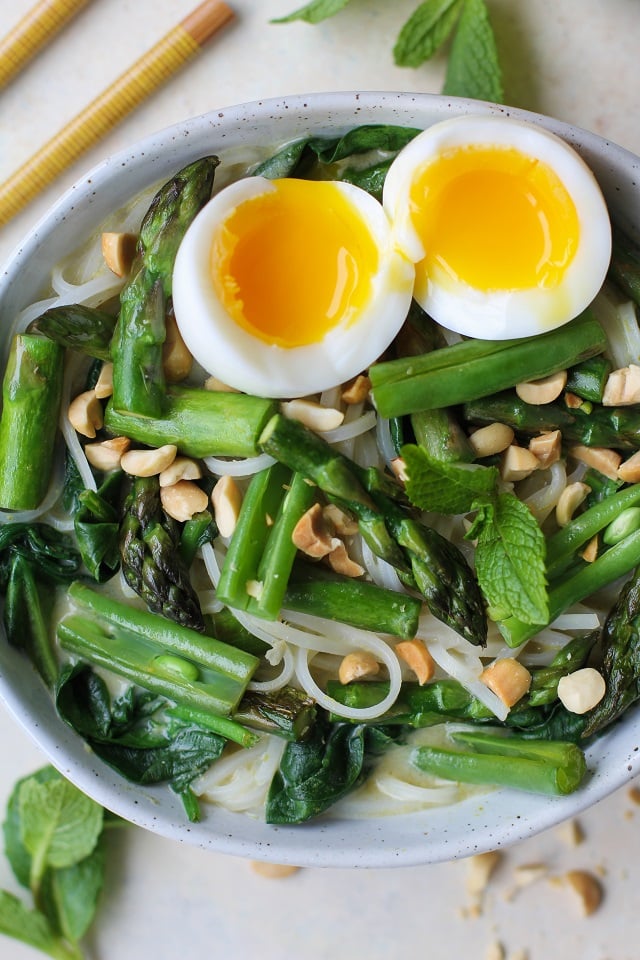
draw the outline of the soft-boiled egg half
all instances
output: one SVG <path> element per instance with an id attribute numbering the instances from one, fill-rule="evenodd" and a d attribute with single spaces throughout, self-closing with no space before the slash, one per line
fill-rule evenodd
<path id="1" fill-rule="evenodd" d="M 399 331 L 410 305 L 414 276 L 413 264 L 393 245 L 390 225 L 381 205 L 362 189 L 342 182 L 249 177 L 226 186 L 204 207 L 189 228 L 177 254 L 173 278 L 173 302 L 177 322 L 188 349 L 207 371 L 237 390 L 272 397 L 294 397 L 319 392 L 351 379 L 379 357 Z"/>
<path id="2" fill-rule="evenodd" d="M 560 138 L 535 125 L 508 118 L 476 115 L 459 117 L 437 123 L 411 141 L 395 159 L 384 183 L 383 204 L 392 224 L 397 245 L 416 265 L 415 298 L 440 325 L 468 336 L 485 339 L 516 338 L 546 332 L 574 318 L 592 301 L 605 279 L 611 252 L 611 229 L 606 205 L 594 176 L 578 154 Z"/>

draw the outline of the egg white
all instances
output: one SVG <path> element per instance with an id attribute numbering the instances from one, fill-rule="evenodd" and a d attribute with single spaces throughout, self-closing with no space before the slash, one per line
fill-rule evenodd
<path id="1" fill-rule="evenodd" d="M 611 227 L 606 204 L 593 173 L 575 150 L 557 136 L 534 124 L 503 117 L 461 116 L 435 124 L 411 141 L 392 163 L 386 178 L 382 203 L 393 224 L 395 243 L 415 264 L 425 256 L 423 243 L 411 220 L 409 201 L 411 186 L 423 167 L 447 150 L 468 146 L 501 146 L 514 148 L 522 154 L 539 159 L 554 171 L 573 200 L 578 215 L 579 241 L 575 254 L 557 286 L 519 289 L 480 290 L 458 279 L 440 283 L 433 277 L 417 271 L 414 297 L 440 325 L 464 335 L 484 339 L 505 339 L 535 335 L 562 325 L 583 311 L 596 296 L 605 278 L 611 254 Z"/>
<path id="2" fill-rule="evenodd" d="M 365 369 L 381 355 L 400 329 L 410 306 L 414 277 L 414 267 L 393 244 L 390 226 L 380 203 L 360 188 L 340 181 L 334 184 L 366 224 L 378 250 L 379 266 L 371 281 L 371 296 L 356 319 L 338 324 L 319 342 L 293 347 L 284 347 L 268 343 L 239 326 L 230 316 L 218 297 L 212 280 L 210 263 L 212 239 L 216 230 L 242 202 L 274 190 L 274 183 L 262 177 L 250 177 L 231 184 L 223 189 L 203 208 L 187 231 L 178 251 L 173 274 L 173 301 L 177 324 L 188 348 L 204 369 L 228 385 L 241 391 L 268 397 L 297 397 L 320 392 L 347 381 Z"/>

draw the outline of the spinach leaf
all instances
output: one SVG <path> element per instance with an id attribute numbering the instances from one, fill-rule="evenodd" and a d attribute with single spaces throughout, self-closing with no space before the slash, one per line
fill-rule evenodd
<path id="1" fill-rule="evenodd" d="M 92 578 L 100 583 L 108 580 L 118 570 L 120 563 L 119 538 L 123 472 L 117 471 L 107 474 L 97 492 L 85 489 L 74 462 L 68 456 L 66 468 L 64 498 L 65 506 L 74 518 L 74 531 L 83 562 Z"/>
<path id="2" fill-rule="evenodd" d="M 223 738 L 192 723 L 183 723 L 165 713 L 166 700 L 132 689 L 113 702 L 103 679 L 86 664 L 67 666 L 61 674 L 56 691 L 56 705 L 61 718 L 86 740 L 96 755 L 130 781 L 141 784 L 167 783 L 182 797 L 191 820 L 196 815 L 189 785 L 221 755 L 225 743 Z"/>

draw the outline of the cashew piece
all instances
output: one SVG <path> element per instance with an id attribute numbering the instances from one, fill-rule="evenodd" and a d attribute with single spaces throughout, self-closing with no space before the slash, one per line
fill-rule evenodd
<path id="1" fill-rule="evenodd" d="M 555 509 L 556 520 L 559 526 L 564 527 L 570 522 L 577 507 L 584 501 L 591 491 L 591 489 L 587 484 L 578 481 L 567 485 L 560 495 Z"/>
<path id="2" fill-rule="evenodd" d="M 519 383 L 515 388 L 517 395 L 526 403 L 537 405 L 541 405 L 550 403 L 557 399 L 565 388 L 567 381 L 567 370 L 561 370 L 543 378 L 532 381 Z"/>
<path id="3" fill-rule="evenodd" d="M 94 391 L 97 398 L 101 399 L 105 399 L 109 397 L 113 394 L 113 362 L 105 362 L 102 366 L 98 378 L 94 387 Z"/>
<path id="4" fill-rule="evenodd" d="M 503 452 L 500 470 L 500 475 L 504 481 L 516 482 L 525 478 L 539 468 L 539 462 L 535 456 L 526 448 L 512 444 Z"/>
<path id="5" fill-rule="evenodd" d="M 163 509 L 170 516 L 177 521 L 184 522 L 192 518 L 195 514 L 206 510 L 208 503 L 207 493 L 191 480 L 182 479 L 170 486 L 160 487 L 160 498 Z"/>
<path id="6" fill-rule="evenodd" d="M 606 684 L 604 678 L 595 668 L 587 667 L 576 670 L 572 673 L 562 677 L 559 681 L 557 690 L 559 699 L 569 712 L 581 715 L 589 711 L 601 701 L 606 692 Z"/>
<path id="7" fill-rule="evenodd" d="M 626 367 L 614 370 L 609 374 L 604 389 L 602 401 L 602 406 L 618 406 L 634 404 L 640 402 L 640 366 L 633 364 Z"/>
<path id="8" fill-rule="evenodd" d="M 241 391 L 225 383 L 214 376 L 210 376 L 204 381 L 203 388 L 209 391 L 230 392 L 236 393 Z"/>
<path id="9" fill-rule="evenodd" d="M 344 403 L 351 405 L 364 402 L 368 397 L 371 387 L 371 382 L 368 376 L 360 374 L 353 380 L 349 384 L 344 387 L 341 393 L 341 398 Z"/>
<path id="10" fill-rule="evenodd" d="M 622 460 L 622 456 L 615 451 L 608 448 L 598 447 L 591 447 L 579 444 L 571 447 L 568 452 L 574 458 L 594 468 L 604 475 L 613 480 L 618 479 L 618 473 Z"/>
<path id="11" fill-rule="evenodd" d="M 328 553 L 327 558 L 330 566 L 334 571 L 347 577 L 356 578 L 364 574 L 364 568 L 350 558 L 345 545 L 342 541 L 337 540 L 337 545 Z"/>
<path id="12" fill-rule="evenodd" d="M 200 465 L 196 460 L 183 456 L 176 456 L 170 465 L 160 473 L 159 478 L 160 487 L 170 486 L 176 483 L 180 480 L 196 480 L 202 478 L 202 471 Z"/>
<path id="13" fill-rule="evenodd" d="M 513 442 L 514 438 L 514 431 L 510 426 L 498 422 L 494 422 L 476 430 L 470 435 L 469 440 L 477 458 L 483 458 L 505 451 Z"/>
<path id="14" fill-rule="evenodd" d="M 170 444 L 154 449 L 143 449 L 129 450 L 122 456 L 121 463 L 122 469 L 133 476 L 146 477 L 158 475 L 172 463 L 177 453 L 177 446 Z"/>
<path id="15" fill-rule="evenodd" d="M 531 674 L 524 665 L 514 658 L 505 657 L 496 660 L 484 669 L 479 679 L 499 697 L 508 708 L 516 704 L 529 689 L 532 678 Z"/>
<path id="16" fill-rule="evenodd" d="M 565 880 L 578 896 L 584 917 L 592 914 L 597 910 L 601 903 L 603 894 L 601 885 L 599 881 L 592 873 L 582 870 L 570 870 L 565 875 Z"/>
<path id="17" fill-rule="evenodd" d="M 211 494 L 211 499 L 216 523 L 221 536 L 230 537 L 234 532 L 240 512 L 242 501 L 242 495 L 238 486 L 233 477 L 226 475 L 218 480 Z"/>
<path id="18" fill-rule="evenodd" d="M 380 669 L 380 665 L 372 653 L 368 651 L 358 651 L 347 654 L 341 661 L 338 672 L 339 679 L 342 684 L 346 684 L 356 680 L 377 675 Z"/>
<path id="19" fill-rule="evenodd" d="M 95 438 L 97 431 L 103 427 L 103 412 L 102 407 L 93 389 L 77 395 L 69 406 L 67 415 L 72 426 L 78 433 L 91 439 Z"/>
<path id="20" fill-rule="evenodd" d="M 131 442 L 129 438 L 125 437 L 117 437 L 98 443 L 85 445 L 84 450 L 85 455 L 90 464 L 100 470 L 107 472 L 121 468 L 121 459 L 123 455 L 130 447 Z"/>
<path id="21" fill-rule="evenodd" d="M 356 534 L 359 528 L 357 521 L 352 518 L 335 504 L 330 503 L 323 506 L 322 509 L 323 518 L 334 531 L 341 536 L 350 536 Z"/>
<path id="22" fill-rule="evenodd" d="M 295 399 L 281 403 L 281 411 L 286 418 L 297 420 L 310 429 L 319 432 L 326 432 L 334 429 L 341 425 L 344 419 L 344 414 L 337 409 L 326 407 L 312 401 L 300 399 Z"/>
<path id="23" fill-rule="evenodd" d="M 278 864 L 260 861 L 251 861 L 251 867 L 254 872 L 260 876 L 270 879 L 283 879 L 296 873 L 300 868 L 292 865 Z"/>
<path id="24" fill-rule="evenodd" d="M 185 379 L 191 371 L 193 363 L 193 358 L 184 341 L 180 332 L 174 315 L 172 311 L 167 314 L 165 325 L 166 333 L 162 351 L 162 361 L 165 378 L 168 383 L 178 383 Z"/>
<path id="25" fill-rule="evenodd" d="M 333 536 L 324 520 L 322 508 L 319 503 L 315 503 L 302 516 L 294 528 L 292 535 L 292 541 L 296 547 L 308 556 L 319 558 L 327 556 L 342 542 Z"/>
<path id="26" fill-rule="evenodd" d="M 101 236 L 101 249 L 103 258 L 108 268 L 118 277 L 124 277 L 130 272 L 131 266 L 135 257 L 138 237 L 134 234 L 123 232 L 103 232 Z"/>
<path id="27" fill-rule="evenodd" d="M 559 460 L 561 455 L 561 444 L 562 438 L 560 430 L 554 430 L 545 432 L 538 436 L 531 438 L 528 449 L 536 456 L 539 461 L 541 469 L 546 469 Z"/>
<path id="28" fill-rule="evenodd" d="M 395 650 L 398 656 L 406 663 L 416 676 L 419 685 L 423 685 L 432 678 L 435 672 L 435 663 L 426 645 L 417 638 L 396 643 Z"/>
<path id="29" fill-rule="evenodd" d="M 640 481 L 640 451 L 637 451 L 620 465 L 618 469 L 618 477 L 628 483 L 635 483 Z"/>

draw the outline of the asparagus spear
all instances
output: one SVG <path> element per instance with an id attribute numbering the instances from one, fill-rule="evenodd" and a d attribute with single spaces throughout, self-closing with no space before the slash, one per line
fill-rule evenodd
<path id="1" fill-rule="evenodd" d="M 155 196 L 142 222 L 137 251 L 129 278 L 120 295 L 120 313 L 111 349 L 114 364 L 113 405 L 118 411 L 152 418 L 161 416 L 164 407 L 165 387 L 162 363 L 162 346 L 165 336 L 164 322 L 166 301 L 171 294 L 173 265 L 179 245 L 189 225 L 210 197 L 215 169 L 219 161 L 217 157 L 206 157 L 188 165 L 163 186 Z"/>
<path id="2" fill-rule="evenodd" d="M 452 406 L 481 397 L 489 396 L 520 382 L 543 377 L 601 353 L 606 349 L 606 337 L 599 324 L 588 311 L 560 328 L 539 336 L 504 341 L 468 340 L 424 355 L 375 364 L 370 369 L 369 374 L 372 384 L 372 396 L 379 413 L 386 418 L 428 409 Z"/>
<path id="3" fill-rule="evenodd" d="M 204 622 L 197 595 L 190 581 L 188 571 L 180 555 L 178 535 L 174 526 L 165 515 L 160 505 L 159 484 L 157 477 L 140 477 L 134 479 L 130 492 L 125 502 L 124 515 L 120 530 L 120 552 L 123 574 L 127 583 L 145 602 L 150 610 L 163 613 L 168 618 L 198 631 L 204 631 Z"/>
<path id="4" fill-rule="evenodd" d="M 583 753 L 575 744 L 556 741 L 539 742 L 512 736 L 508 737 L 481 732 L 459 732 L 451 734 L 453 742 L 471 750 L 450 750 L 431 747 L 419 747 L 412 752 L 411 760 L 419 769 L 436 776 L 468 783 L 489 784 L 556 796 L 569 794 L 578 788 L 586 772 L 586 761 Z"/>
<path id="5" fill-rule="evenodd" d="M 264 426 L 278 407 L 274 401 L 252 396 L 173 385 L 167 390 L 162 414 L 155 419 L 131 413 L 121 413 L 111 400 L 105 409 L 105 427 L 115 435 L 125 435 L 139 443 L 157 447 L 168 443 L 176 445 L 181 453 L 198 458 L 209 456 L 248 457 L 257 454 L 257 439 Z"/>
<path id="6" fill-rule="evenodd" d="M 2 397 L 3 403 L 0 421 L 0 510 L 28 510 L 37 508 L 46 493 L 50 480 L 62 391 L 63 365 L 63 350 L 59 345 L 43 337 L 29 334 L 18 334 L 13 339 L 3 382 Z"/>
<path id="7" fill-rule="evenodd" d="M 47 310 L 32 322 L 29 328 L 29 332 L 40 334 L 54 341 L 63 347 L 78 350 L 92 357 L 106 361 L 111 358 L 111 343 L 117 318 L 99 309 L 77 304 L 55 307 Z"/>
<path id="8" fill-rule="evenodd" d="M 525 434 L 532 434 L 559 429 L 564 439 L 589 446 L 602 446 L 622 450 L 636 450 L 640 445 L 640 416 L 635 406 L 621 407 L 605 407 L 594 405 L 585 411 L 582 407 L 570 409 L 563 403 L 556 402 L 538 406 L 528 404 L 521 400 L 514 391 L 505 391 L 494 395 L 464 403 L 463 415 L 466 422 L 479 424 L 495 422 L 502 422 Z"/>
<path id="9" fill-rule="evenodd" d="M 257 730 L 274 734 L 290 741 L 301 741 L 307 736 L 315 720 L 316 714 L 315 703 L 309 696 L 293 687 L 286 686 L 269 694 L 249 690 L 244 695 L 234 715 L 236 721 Z"/>
<path id="10" fill-rule="evenodd" d="M 300 423 L 276 413 L 265 428 L 259 440 L 262 450 L 314 482 L 326 493 L 338 498 L 358 520 L 361 531 L 377 554 L 394 565 L 404 574 L 409 565 L 413 581 L 424 594 L 433 613 L 472 642 L 483 644 L 486 638 L 486 621 L 482 599 L 476 579 L 460 551 L 441 536 L 418 522 L 383 491 L 385 483 L 379 480 L 378 471 L 361 469 Z M 369 537 L 374 523 L 380 535 L 374 540 Z"/>
<path id="11" fill-rule="evenodd" d="M 625 585 L 616 603 L 608 616 L 602 631 L 601 642 L 602 662 L 601 671 L 605 680 L 606 688 L 605 697 L 585 717 L 586 723 L 581 735 L 585 738 L 598 732 L 615 720 L 632 704 L 640 698 L 640 568 L 636 568 L 633 575 Z"/>

